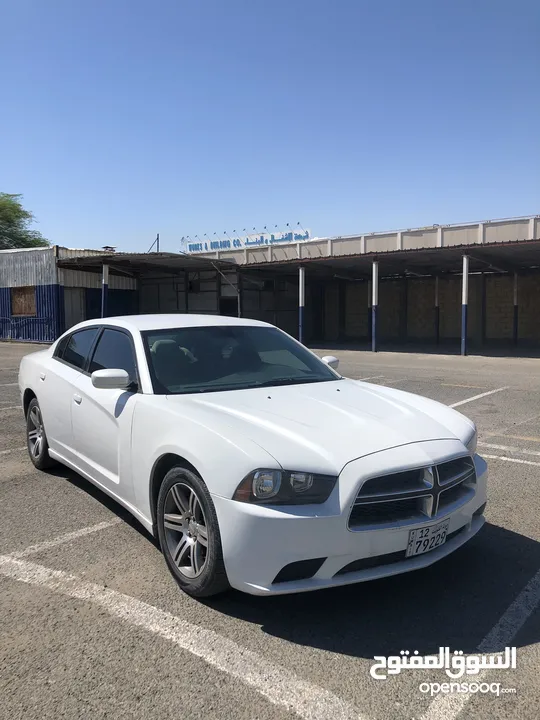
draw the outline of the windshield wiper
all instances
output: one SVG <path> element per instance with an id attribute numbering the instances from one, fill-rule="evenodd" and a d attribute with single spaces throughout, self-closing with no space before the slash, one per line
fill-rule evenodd
<path id="1" fill-rule="evenodd" d="M 331 381 L 329 380 L 336 380 L 339 378 L 320 378 L 291 376 L 291 377 L 277 378 L 259 383 L 255 387 L 264 387 L 285 385 L 302 384 Z"/>
<path id="2" fill-rule="evenodd" d="M 238 383 L 230 383 L 218 385 L 206 385 L 186 386 L 181 390 L 173 394 L 195 394 L 211 392 L 216 392 L 240 389 L 250 389 L 258 386 L 245 382 Z"/>

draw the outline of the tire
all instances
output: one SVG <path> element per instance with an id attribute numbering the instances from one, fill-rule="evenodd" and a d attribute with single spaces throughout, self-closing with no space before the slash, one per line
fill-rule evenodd
<path id="1" fill-rule="evenodd" d="M 37 469 L 44 470 L 53 467 L 56 463 L 49 455 L 49 447 L 44 427 L 40 408 L 37 399 L 33 398 L 29 404 L 26 417 L 27 437 L 27 447 L 30 460 Z"/>
<path id="2" fill-rule="evenodd" d="M 196 474 L 190 470 L 181 466 L 175 466 L 166 474 L 159 491 L 157 503 L 157 524 L 160 546 L 170 571 L 181 589 L 188 594 L 198 598 L 209 597 L 225 591 L 230 587 L 228 581 L 223 560 L 221 541 L 216 511 L 209 492 L 203 480 Z"/>

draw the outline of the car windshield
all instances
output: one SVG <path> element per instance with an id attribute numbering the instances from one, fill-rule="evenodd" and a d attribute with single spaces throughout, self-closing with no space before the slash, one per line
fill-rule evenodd
<path id="1" fill-rule="evenodd" d="M 222 391 L 262 387 L 331 381 L 339 380 L 340 376 L 286 334 L 276 328 L 253 326 L 204 326 L 150 331 L 142 332 L 145 345 L 155 394 L 178 394 Z"/>

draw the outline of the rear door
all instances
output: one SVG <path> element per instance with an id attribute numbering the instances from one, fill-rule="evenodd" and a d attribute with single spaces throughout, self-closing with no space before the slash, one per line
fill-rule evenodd
<path id="1" fill-rule="evenodd" d="M 77 386 L 78 379 L 84 371 L 89 356 L 98 334 L 98 327 L 84 328 L 64 337 L 57 346 L 53 355 L 39 373 L 39 386 L 36 391 L 42 414 L 48 442 L 52 451 L 73 462 L 74 458 L 71 410 L 72 410 L 73 395 Z"/>
<path id="2" fill-rule="evenodd" d="M 113 493 L 131 503 L 133 499 L 131 476 L 131 430 L 133 411 L 137 399 L 138 375 L 135 350 L 131 334 L 124 329 L 108 326 L 102 329 L 93 349 L 88 365 L 87 372 L 80 375 L 77 380 L 77 388 L 73 397 L 72 420 L 75 451 L 77 455 L 77 465 L 97 482 Z M 134 385 L 128 390 L 94 388 L 91 379 L 91 373 L 101 369 L 124 369 L 130 376 Z"/>

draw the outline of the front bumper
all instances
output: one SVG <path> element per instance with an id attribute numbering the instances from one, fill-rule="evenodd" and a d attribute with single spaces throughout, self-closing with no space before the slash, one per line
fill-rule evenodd
<path id="1" fill-rule="evenodd" d="M 331 496 L 325 504 L 276 508 L 239 502 L 213 495 L 220 528 L 225 566 L 230 584 L 238 590 L 257 595 L 284 594 L 344 585 L 406 572 L 428 566 L 449 554 L 472 538 L 481 528 L 485 521 L 482 515 L 474 513 L 486 503 L 487 465 L 479 456 L 475 456 L 477 479 L 475 497 L 454 511 L 436 519 L 428 518 L 421 522 L 382 529 L 351 531 L 348 527 L 348 517 L 358 489 L 359 479 L 366 470 L 366 459 L 354 461 L 345 467 Z M 405 559 L 410 530 L 440 522 L 449 518 L 448 538 L 444 545 L 422 555 Z M 407 466 L 419 462 L 418 453 L 426 453 L 431 460 L 447 452 L 449 440 L 436 443 L 420 443 L 401 449 L 398 460 L 394 451 L 383 451 L 375 463 L 387 468 L 394 462 Z M 321 562 L 311 563 L 314 571 L 310 577 L 276 582 L 281 570 L 290 564 L 315 559 Z M 361 570 L 342 571 L 352 563 L 363 566 Z"/>

